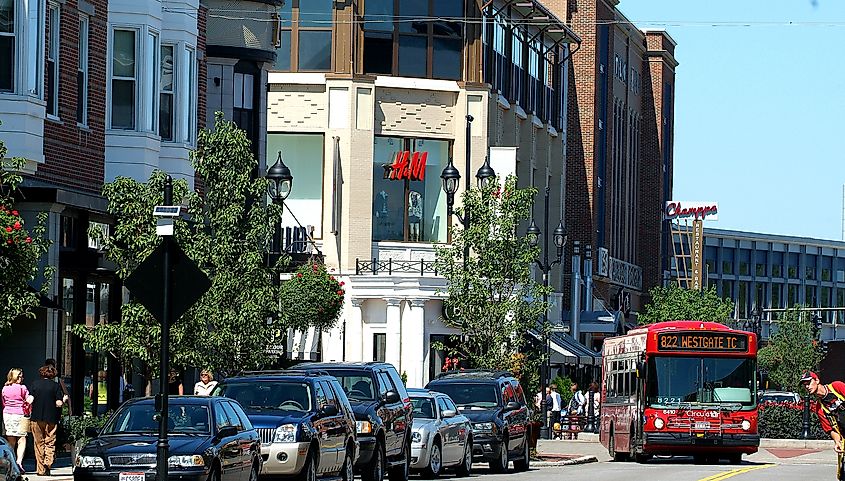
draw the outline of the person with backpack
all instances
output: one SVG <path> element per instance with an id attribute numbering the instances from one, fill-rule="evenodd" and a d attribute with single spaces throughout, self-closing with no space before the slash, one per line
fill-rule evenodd
<path id="1" fill-rule="evenodd" d="M 819 420 L 822 428 L 834 441 L 834 448 L 838 456 L 837 473 L 838 479 L 843 479 L 843 456 L 845 449 L 843 445 L 843 427 L 845 427 L 845 384 L 841 381 L 834 381 L 828 384 L 822 384 L 819 377 L 815 372 L 807 371 L 802 375 L 800 382 L 815 399 L 815 402 L 811 405 Z"/>

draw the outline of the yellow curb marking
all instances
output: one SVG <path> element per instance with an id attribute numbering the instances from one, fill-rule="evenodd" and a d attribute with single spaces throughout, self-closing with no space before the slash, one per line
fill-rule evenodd
<path id="1" fill-rule="evenodd" d="M 748 466 L 750 467 L 740 468 L 734 469 L 729 471 L 720 473 L 703 478 L 698 481 L 720 481 L 737 475 L 746 473 L 755 470 L 769 468 L 775 466 L 775 464 L 763 464 L 765 465 Z"/>

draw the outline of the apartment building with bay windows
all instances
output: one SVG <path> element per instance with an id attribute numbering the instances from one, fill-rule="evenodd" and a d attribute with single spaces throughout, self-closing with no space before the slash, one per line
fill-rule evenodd
<path id="1" fill-rule="evenodd" d="M 99 245 L 89 237 L 89 228 L 97 225 L 107 232 L 112 221 L 107 213 L 107 201 L 101 194 L 104 183 L 123 175 L 145 181 L 153 169 L 162 169 L 193 184 L 194 174 L 187 156 L 204 121 L 205 82 L 200 82 L 205 46 L 205 11 L 196 0 L 152 1 L 102 0 L 2 0 L 0 6 L 0 137 L 8 149 L 8 157 L 25 157 L 24 180 L 17 206 L 31 227 L 40 211 L 48 213 L 47 234 L 53 243 L 44 263 L 56 268 L 52 296 L 44 297 L 36 318 L 16 321 L 12 327 L 14 335 L 0 354 L 0 364 L 18 366 L 33 374 L 48 356 L 58 359 L 59 374 L 71 385 L 74 413 L 80 414 L 88 385 L 100 369 L 108 370 L 108 403 L 115 408 L 120 398 L 118 377 L 122 367 L 107 353 L 88 352 L 70 330 L 73 325 L 118 322 L 126 292 Z"/>
<path id="2" fill-rule="evenodd" d="M 294 357 L 352 361 L 386 360 L 407 374 L 410 386 L 421 386 L 441 369 L 443 354 L 431 346 L 457 332 L 441 322 L 443 280 L 432 271 L 436 245 L 449 242 L 448 229 L 457 219 L 449 218 L 440 175 L 451 159 L 464 178 L 473 178 L 487 157 L 498 175 L 516 174 L 520 185 L 539 189 L 535 218 L 542 219 L 542 191 L 549 186 L 554 224 L 563 216 L 565 150 L 569 56 L 580 39 L 539 1 L 359 0 L 341 3 L 330 0 L 291 0 L 280 7 L 277 58 L 268 78 L 266 156 L 270 164 L 280 151 L 295 180 L 283 221 L 288 227 L 305 226 L 327 262 L 346 282 L 346 304 L 337 328 L 325 333 L 299 333 L 289 339 L 287 347 Z M 560 292 L 562 276 L 556 268 L 552 284 Z M 464 165 L 469 151 L 470 169 Z"/>

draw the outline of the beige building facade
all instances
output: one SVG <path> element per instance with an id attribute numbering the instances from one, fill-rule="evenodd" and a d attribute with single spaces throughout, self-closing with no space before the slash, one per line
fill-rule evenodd
<path id="1" fill-rule="evenodd" d="M 549 235 L 563 216 L 567 57 L 571 44 L 580 40 L 537 1 L 534 8 L 494 7 L 482 14 L 480 6 L 469 0 L 451 21 L 442 21 L 443 12 L 429 11 L 432 21 L 415 22 L 416 40 L 424 38 L 428 46 L 427 57 L 415 57 L 404 42 L 401 5 L 388 16 L 370 16 L 371 3 L 358 6 L 365 15 L 351 27 L 360 49 L 341 53 L 345 24 L 333 23 L 330 71 L 301 71 L 293 66 L 314 60 L 295 26 L 283 38 L 300 36 L 289 63 L 280 64 L 268 74 L 267 125 L 267 164 L 281 155 L 295 178 L 283 221 L 287 228 L 305 227 L 330 268 L 345 282 L 346 301 L 340 323 L 332 331 L 297 333 L 289 339 L 288 349 L 297 357 L 338 361 L 388 361 L 407 374 L 410 387 L 421 387 L 441 369 L 445 354 L 433 347 L 459 333 L 441 320 L 443 278 L 434 274 L 435 247 L 449 242 L 449 227 L 459 220 L 449 217 L 440 175 L 451 159 L 463 178 L 473 177 L 488 157 L 498 176 L 517 175 L 519 186 L 533 186 L 539 190 L 535 212 L 538 223 L 543 217 L 543 191 L 549 186 L 551 226 L 540 226 Z M 377 64 L 369 40 L 388 54 L 387 38 L 393 38 L 393 65 Z M 461 45 L 461 56 L 437 60 L 443 40 Z M 332 19 L 345 18 L 347 8 L 332 2 Z M 555 269 L 552 283 L 559 293 L 563 276 Z M 291 18 L 305 18 L 297 3 L 292 3 Z M 336 68 L 339 59 L 351 59 L 352 67 Z M 456 57 L 458 70 L 441 67 Z M 384 24 L 374 33 L 367 29 L 377 20 Z M 470 170 L 466 173 L 467 148 L 470 153 Z M 417 76 L 406 75 L 403 69 L 417 70 Z M 426 66 L 408 65 L 407 57 Z M 514 55 L 526 66 L 517 68 Z"/>

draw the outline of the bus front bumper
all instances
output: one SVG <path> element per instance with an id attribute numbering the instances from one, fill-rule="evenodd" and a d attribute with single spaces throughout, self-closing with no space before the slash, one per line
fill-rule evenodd
<path id="1" fill-rule="evenodd" d="M 688 453 L 699 450 L 713 452 L 727 452 L 751 454 L 757 452 L 760 442 L 759 434 L 707 434 L 701 435 L 686 433 L 644 433 L 645 441 L 643 449 L 645 453 L 657 454 L 662 453 Z"/>

